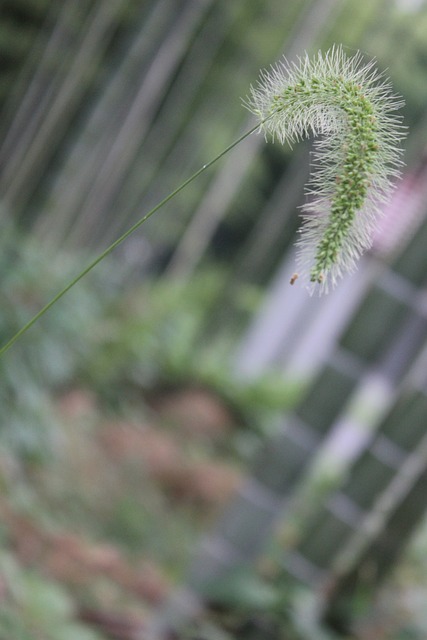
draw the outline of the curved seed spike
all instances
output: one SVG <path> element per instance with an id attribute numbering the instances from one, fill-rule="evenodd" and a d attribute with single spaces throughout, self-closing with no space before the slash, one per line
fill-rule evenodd
<path id="1" fill-rule="evenodd" d="M 319 53 L 312 60 L 306 55 L 291 64 L 284 60 L 261 74 L 258 87 L 251 87 L 251 97 L 244 103 L 261 121 L 261 130 L 284 143 L 291 144 L 307 136 L 323 134 L 315 143 L 314 170 L 307 189 L 308 203 L 303 206 L 303 223 L 300 233 L 298 259 L 299 275 L 311 291 L 327 292 L 345 272 L 353 271 L 360 256 L 370 245 L 380 208 L 392 190 L 391 178 L 397 176 L 402 163 L 400 143 L 406 134 L 400 118 L 395 112 L 403 105 L 403 100 L 393 94 L 389 83 L 375 68 L 374 61 L 364 64 L 360 52 L 350 58 L 346 56 L 341 46 L 334 46 L 325 54 Z"/>

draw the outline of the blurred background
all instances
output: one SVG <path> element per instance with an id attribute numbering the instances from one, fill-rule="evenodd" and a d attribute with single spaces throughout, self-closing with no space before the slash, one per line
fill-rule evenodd
<path id="1" fill-rule="evenodd" d="M 395 91 L 405 97 L 405 168 L 370 249 L 355 274 L 344 279 L 332 294 L 319 298 L 288 282 L 295 270 L 294 246 L 310 163 L 311 140 L 290 149 L 253 134 L 200 177 L 123 244 L 51 309 L 0 361 L 0 640 L 157 640 L 172 626 L 177 640 L 296 639 L 420 640 L 426 638 L 427 558 L 427 220 L 427 1 L 415 0 L 4 0 L 0 1 L 0 337 L 3 344 L 93 258 L 177 186 L 255 123 L 242 103 L 261 71 L 285 55 L 290 59 L 341 43 L 350 57 L 359 50 L 390 77 Z"/>

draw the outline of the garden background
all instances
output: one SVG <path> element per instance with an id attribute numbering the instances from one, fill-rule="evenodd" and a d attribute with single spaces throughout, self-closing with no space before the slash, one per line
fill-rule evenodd
<path id="1" fill-rule="evenodd" d="M 92 259 L 166 195 L 255 123 L 242 102 L 261 70 L 286 55 L 289 60 L 341 43 L 349 57 L 360 51 L 390 77 L 395 91 L 405 97 L 405 169 L 368 253 L 357 270 L 326 297 L 309 296 L 301 286 L 288 284 L 295 270 L 294 246 L 310 163 L 311 140 L 290 149 L 253 134 L 202 175 L 82 280 L 0 359 L 0 640 L 139 640 L 163 636 L 171 626 L 179 639 L 292 638 L 424 639 L 426 634 L 427 532 L 424 518 L 427 505 L 427 244 L 426 201 L 427 3 L 420 0 L 291 0 L 2 0 L 0 7 L 0 337 L 3 344 Z"/>

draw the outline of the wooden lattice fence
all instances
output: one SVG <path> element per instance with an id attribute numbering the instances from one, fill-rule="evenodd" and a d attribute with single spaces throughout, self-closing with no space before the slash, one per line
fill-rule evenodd
<path id="1" fill-rule="evenodd" d="M 283 417 L 273 436 L 265 442 L 255 459 L 251 472 L 211 532 L 202 540 L 189 569 L 186 587 L 180 593 L 179 605 L 172 598 L 171 609 L 164 612 L 164 620 L 179 619 L 179 612 L 217 594 L 216 585 L 223 583 L 239 570 L 253 567 L 259 558 L 270 553 L 271 543 L 292 516 L 302 487 L 318 464 L 325 469 L 329 461 L 336 475 L 332 488 L 310 506 L 309 513 L 300 521 L 295 543 L 286 547 L 278 558 L 276 542 L 274 559 L 284 573 L 314 589 L 320 595 L 325 618 L 337 628 L 344 629 L 350 624 L 354 597 L 371 595 L 392 568 L 427 509 L 427 493 L 424 489 L 427 470 L 427 442 L 425 432 L 427 416 L 427 267 L 425 248 L 427 241 L 427 223 L 422 222 L 425 210 L 423 169 L 419 176 L 419 197 L 412 201 L 412 229 L 417 231 L 404 249 L 393 247 L 390 265 L 376 253 L 367 257 L 361 268 L 364 280 L 363 295 L 358 291 L 356 308 L 344 327 L 338 315 L 335 322 L 341 329 L 335 343 L 329 342 L 329 354 L 322 354 L 323 362 L 294 411 Z M 399 192 L 395 197 L 400 206 L 406 201 Z M 244 359 L 240 352 L 239 367 Z M 316 332 L 315 324 L 309 331 Z"/>

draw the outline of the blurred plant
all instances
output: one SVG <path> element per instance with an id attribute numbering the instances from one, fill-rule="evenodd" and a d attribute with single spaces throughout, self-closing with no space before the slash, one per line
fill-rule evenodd
<path id="1" fill-rule="evenodd" d="M 307 56 L 292 66 L 285 63 L 262 76 L 260 87 L 252 90 L 252 99 L 248 103 L 249 108 L 259 116 L 260 122 L 236 140 L 209 162 L 203 166 L 167 196 L 114 242 L 73 279 L 0 349 L 0 355 L 6 352 L 21 336 L 79 281 L 154 214 L 206 170 L 257 129 L 265 129 L 281 140 L 291 142 L 307 132 L 326 134 L 331 140 L 319 142 L 317 158 L 322 170 L 315 175 L 310 192 L 315 194 L 315 201 L 306 206 L 306 211 L 315 215 L 306 216 L 303 230 L 301 262 L 304 271 L 308 267 L 310 284 L 319 286 L 319 292 L 327 291 L 329 281 L 333 286 L 342 271 L 354 268 L 355 259 L 369 246 L 373 228 L 373 221 L 379 205 L 390 190 L 390 177 L 396 174 L 400 151 L 395 145 L 403 138 L 403 131 L 394 113 L 403 103 L 393 96 L 388 83 L 377 84 L 381 76 L 373 71 L 373 62 L 363 68 L 360 54 L 348 59 L 340 46 L 325 54 L 319 53 L 313 63 Z"/>
<path id="2" fill-rule="evenodd" d="M 86 626 L 76 621 L 73 601 L 60 585 L 40 576 L 35 572 L 21 568 L 11 555 L 3 552 L 0 558 L 0 566 L 2 578 L 2 600 L 0 614 L 0 640 L 65 640 L 101 640 L 101 636 L 96 633 Z"/>
<path id="3" fill-rule="evenodd" d="M 189 282 L 181 287 L 168 280 L 158 281 L 147 280 L 143 283 L 124 289 L 122 284 L 126 274 L 120 274 L 120 264 L 107 262 L 96 278 L 90 277 L 50 314 L 44 317 L 35 329 L 34 339 L 30 346 L 20 344 L 0 363 L 2 416 L 0 439 L 2 446 L 16 454 L 23 463 L 38 464 L 47 460 L 62 447 L 61 417 L 57 404 L 58 399 L 78 385 L 93 390 L 114 413 L 138 415 L 147 411 L 144 400 L 159 392 L 176 389 L 203 387 L 235 416 L 235 423 L 246 428 L 235 430 L 232 448 L 244 456 L 256 445 L 260 425 L 268 423 L 271 416 L 294 401 L 299 390 L 273 375 L 248 383 L 234 379 L 232 367 L 233 348 L 239 323 L 223 323 L 215 331 L 206 329 L 206 322 L 220 293 L 224 278 L 221 269 L 202 270 Z M 0 252 L 0 266 L 3 275 L 1 292 L 0 339 L 16 331 L 23 319 L 78 264 L 79 256 L 52 256 L 49 261 L 32 240 L 17 233 L 4 234 Z M 253 310 L 247 306 L 247 289 L 241 289 L 233 302 L 233 309 L 241 319 Z"/>
<path id="4" fill-rule="evenodd" d="M 126 384 L 146 389 L 161 385 L 175 385 L 197 379 L 207 383 L 216 378 L 220 365 L 230 352 L 233 336 L 223 332 L 211 337 L 210 343 L 204 334 L 204 326 L 212 305 L 219 294 L 222 281 L 222 273 L 216 270 L 201 272 L 189 283 L 180 287 L 173 281 L 165 280 L 153 282 L 149 280 L 131 289 L 118 299 L 116 304 L 111 306 L 98 332 L 98 346 L 92 361 L 87 363 L 94 383 L 100 382 L 100 386 L 121 380 Z"/>
<path id="5" fill-rule="evenodd" d="M 230 322 L 222 323 L 215 329 L 207 327 L 212 308 L 220 293 L 223 281 L 223 272 L 217 269 L 200 270 L 189 282 L 178 287 L 174 281 L 166 279 L 153 281 L 148 280 L 128 290 L 111 305 L 98 325 L 90 358 L 85 359 L 83 374 L 87 382 L 106 402 L 123 408 L 127 401 L 129 409 L 133 404 L 140 413 L 141 395 L 149 399 L 154 394 L 187 388 L 206 389 L 221 401 L 235 417 L 236 424 L 244 425 L 245 429 L 237 429 L 233 441 L 240 453 L 246 456 L 280 411 L 288 409 L 295 403 L 303 388 L 300 382 L 286 379 L 274 372 L 251 381 L 236 379 L 233 368 L 234 348 L 240 325 Z M 246 304 L 246 292 L 243 287 L 234 298 L 232 315 L 251 313 Z"/>
<path id="6" fill-rule="evenodd" d="M 54 313 L 45 317 L 35 330 L 34 340 L 28 349 L 18 345 L 8 359 L 0 363 L 1 384 L 0 395 L 2 414 L 0 436 L 2 444 L 19 453 L 24 460 L 36 462 L 49 455 L 57 439 L 55 432 L 58 421 L 52 401 L 51 392 L 70 385 L 75 378 L 77 370 L 90 358 L 91 345 L 96 345 L 96 328 L 105 315 L 109 296 L 107 286 L 108 270 L 102 272 L 99 277 L 88 279 L 83 287 L 76 289 L 64 304 L 56 309 Z M 3 234 L 0 249 L 0 267 L 2 275 L 0 318 L 0 340 L 19 329 L 24 317 L 40 306 L 40 301 L 74 270 L 79 258 L 64 256 L 51 256 L 49 261 L 32 240 L 10 230 Z"/>
<path id="7" fill-rule="evenodd" d="M 280 637 L 289 640 L 337 640 L 337 636 L 320 626 L 318 619 L 319 599 L 306 588 L 290 583 L 283 573 L 273 579 L 267 580 L 243 569 L 237 571 L 226 580 L 218 581 L 209 594 L 215 604 L 209 611 L 208 615 L 194 623 L 192 628 L 180 630 L 179 638 L 183 640 L 194 640 L 202 637 L 207 640 L 230 640 L 240 638 L 251 640 L 275 640 Z"/>

